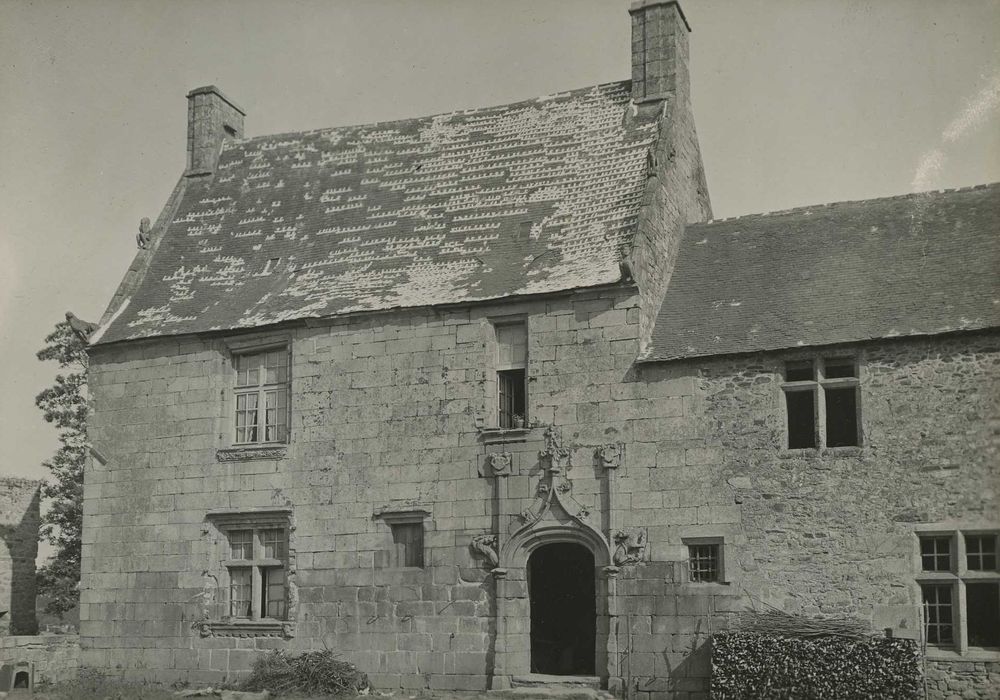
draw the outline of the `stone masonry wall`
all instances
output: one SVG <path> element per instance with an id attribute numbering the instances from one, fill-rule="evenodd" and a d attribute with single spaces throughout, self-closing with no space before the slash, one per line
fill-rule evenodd
<path id="1" fill-rule="evenodd" d="M 806 350 L 648 366 L 640 374 L 651 387 L 662 381 L 688 380 L 694 384 L 685 418 L 660 426 L 662 439 L 654 446 L 633 446 L 632 458 L 638 448 L 649 451 L 652 505 L 664 507 L 658 515 L 636 512 L 632 518 L 662 520 L 650 531 L 654 560 L 683 558 L 680 539 L 686 536 L 724 536 L 728 585 L 741 591 L 744 605 L 760 608 L 764 603 L 792 613 L 854 617 L 871 621 L 873 631 L 891 628 L 896 636 L 919 637 L 919 591 L 914 579 L 919 563 L 915 525 L 939 523 L 964 523 L 1000 531 L 1000 465 L 997 435 L 1000 409 L 1000 339 L 996 333 L 924 339 L 889 340 L 850 347 Z M 818 450 L 786 450 L 784 399 L 780 388 L 785 360 L 853 356 L 859 360 L 862 447 Z M 973 697 L 997 697 L 997 688 L 980 664 L 949 651 L 931 650 L 933 681 L 929 697 L 948 697 L 958 684 Z M 1000 661 L 996 652 L 977 652 L 976 661 Z"/>
<path id="2" fill-rule="evenodd" d="M 29 662 L 34 664 L 35 685 L 59 683 L 76 679 L 79 668 L 79 637 L 75 635 L 31 635 L 23 636 L 0 637 L 0 665 L 8 663 Z"/>
<path id="3" fill-rule="evenodd" d="M 627 373 L 636 349 L 637 296 L 625 289 L 612 299 L 583 294 L 555 300 L 436 313 L 368 317 L 329 327 L 292 330 L 293 381 L 292 439 L 286 459 L 217 463 L 216 449 L 226 445 L 230 422 L 225 396 L 231 380 L 228 349 L 221 341 L 169 340 L 93 352 L 89 380 L 96 410 L 89 424 L 91 441 L 110 461 L 87 469 L 81 623 L 84 664 L 99 666 L 124 665 L 133 675 L 211 681 L 248 668 L 257 648 L 331 646 L 359 664 L 382 686 L 412 685 L 472 689 L 485 687 L 491 640 L 491 578 L 469 551 L 471 536 L 492 531 L 491 483 L 477 474 L 485 450 L 477 424 L 496 425 L 494 355 L 489 320 L 501 313 L 528 320 L 530 419 L 575 427 L 572 439 L 590 452 L 609 438 L 593 397 L 610 401 L 610 386 Z M 295 583 L 299 614 L 293 640 L 201 637 L 191 627 L 200 619 L 204 574 L 213 568 L 214 541 L 205 523 L 208 510 L 290 505 L 294 513 Z M 431 511 L 425 539 L 427 565 L 421 570 L 376 569 L 375 556 L 392 547 L 389 527 L 374 512 L 415 506 Z M 594 478 L 582 479 L 578 497 L 596 506 L 598 490 Z M 511 496 L 529 504 L 529 476 L 512 480 Z M 674 401 L 663 397 L 652 402 L 670 412 L 679 410 Z"/>
<path id="4" fill-rule="evenodd" d="M 37 555 L 40 518 L 39 481 L 5 477 L 0 479 L 0 611 L 6 611 L 6 615 L 0 618 L 0 634 L 34 634 L 37 630 L 35 611 L 35 560 Z"/>
<path id="5" fill-rule="evenodd" d="M 806 352 L 635 366 L 641 323 L 634 289 L 471 308 L 361 317 L 325 327 L 301 327 L 260 336 L 262 341 L 292 338 L 292 437 L 285 457 L 220 463 L 215 452 L 229 444 L 230 349 L 221 339 L 168 339 L 93 350 L 88 381 L 95 403 L 90 438 L 109 463 L 92 463 L 86 473 L 81 638 L 84 665 L 122 668 L 126 676 L 211 683 L 246 671 L 259 650 L 331 648 L 361 666 L 379 687 L 486 688 L 494 659 L 496 588 L 487 566 L 469 550 L 470 539 L 498 527 L 493 481 L 479 476 L 485 455 L 499 448 L 486 442 L 480 427 L 495 425 L 492 320 L 525 317 L 529 330 L 529 419 L 557 427 L 570 454 L 572 494 L 603 532 L 643 529 L 649 536 L 642 563 L 624 565 L 609 607 L 622 679 L 640 699 L 705 697 L 709 675 L 707 641 L 713 632 L 729 628 L 734 611 L 766 603 L 794 612 L 857 616 L 904 634 L 915 631 L 914 522 L 996 518 L 996 453 L 998 340 L 995 334 L 878 342 L 840 350 L 860 357 L 863 446 L 809 454 L 784 450 L 784 411 L 780 383 L 783 362 Z M 217 535 L 205 519 L 209 510 L 285 507 L 293 512 L 295 623 L 292 638 L 201 636 L 198 630 L 218 565 Z M 427 510 L 425 568 L 380 569 L 379 556 L 393 545 L 388 527 L 377 511 L 417 509 Z M 519 468 L 507 481 L 508 513 L 529 507 L 540 477 L 537 454 L 541 427 L 510 447 Z M 688 537 L 725 537 L 725 582 L 690 584 L 686 567 Z M 625 446 L 612 497 L 594 457 L 596 448 L 609 443 Z M 524 619 L 506 621 L 511 638 L 527 639 Z"/>
<path id="6" fill-rule="evenodd" d="M 1000 661 L 963 661 L 959 662 L 929 661 L 926 666 L 928 697 L 949 700 L 971 700 L 980 698 L 984 700 L 994 700 L 1000 696 Z"/>

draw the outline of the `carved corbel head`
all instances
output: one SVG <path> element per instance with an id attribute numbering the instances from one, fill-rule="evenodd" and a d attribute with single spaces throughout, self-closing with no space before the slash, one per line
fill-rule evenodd
<path id="1" fill-rule="evenodd" d="M 621 466 L 622 460 L 623 445 L 620 443 L 611 443 L 599 446 L 596 450 L 596 455 L 601 465 L 605 469 L 616 469 Z"/>

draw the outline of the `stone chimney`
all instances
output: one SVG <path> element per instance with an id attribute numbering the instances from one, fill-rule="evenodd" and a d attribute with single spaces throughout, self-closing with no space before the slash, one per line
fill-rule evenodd
<path id="1" fill-rule="evenodd" d="M 222 142 L 227 138 L 242 138 L 244 134 L 244 123 L 245 111 L 228 98 L 216 86 L 204 86 L 188 92 L 187 175 L 201 175 L 213 173 L 218 161 Z"/>
<path id="2" fill-rule="evenodd" d="M 690 28 L 677 0 L 634 0 L 629 10 L 632 23 L 632 96 L 634 101 L 639 102 L 663 100 L 671 94 L 685 99 L 689 93 L 688 52 L 688 35 Z"/>

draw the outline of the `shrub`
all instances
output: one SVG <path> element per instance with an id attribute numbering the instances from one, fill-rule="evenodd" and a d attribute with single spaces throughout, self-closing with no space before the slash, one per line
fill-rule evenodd
<path id="1" fill-rule="evenodd" d="M 841 635 L 821 636 L 807 638 L 750 632 L 730 632 L 713 636 L 711 692 L 713 700 L 800 700 L 813 698 L 834 699 L 879 698 L 883 700 L 917 700 L 922 692 L 919 650 L 913 640 L 879 637 L 853 638 Z"/>
<path id="2" fill-rule="evenodd" d="M 352 695 L 365 690 L 369 687 L 368 677 L 352 664 L 336 658 L 331 650 L 307 652 L 294 656 L 282 651 L 273 651 L 256 659 L 250 676 L 241 686 L 241 690 L 252 691 L 269 690 L 276 693 L 331 694 L 337 695 L 346 694 Z"/>

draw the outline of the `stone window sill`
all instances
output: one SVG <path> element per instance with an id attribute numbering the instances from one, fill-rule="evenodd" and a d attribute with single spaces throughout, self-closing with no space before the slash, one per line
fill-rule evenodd
<path id="1" fill-rule="evenodd" d="M 217 462 L 228 462 L 262 460 L 274 460 L 287 458 L 287 444 L 271 444 L 269 445 L 253 445 L 219 448 L 216 453 Z"/>
<path id="2" fill-rule="evenodd" d="M 846 446 L 844 447 L 812 448 L 799 448 L 793 449 L 785 448 L 779 453 L 778 457 L 782 459 L 819 459 L 825 457 L 840 457 L 859 456 L 863 454 L 865 448 L 861 446 Z"/>
<path id="3" fill-rule="evenodd" d="M 954 662 L 996 662 L 1000 661 L 1000 649 L 972 648 L 968 649 L 965 653 L 960 653 L 953 649 L 947 649 L 928 646 L 926 649 L 925 655 L 928 660 Z"/>
<path id="4" fill-rule="evenodd" d="M 729 581 L 707 581 L 703 582 L 693 581 L 688 581 L 681 584 L 683 588 L 692 592 L 705 593 L 709 593 L 717 595 L 739 595 L 742 593 L 738 590 L 734 590 Z"/>
<path id="5" fill-rule="evenodd" d="M 196 624 L 202 637 L 233 637 L 238 638 L 269 637 L 289 639 L 294 637 L 295 630 L 293 622 L 277 620 L 240 620 L 236 621 L 203 621 Z"/>
<path id="6" fill-rule="evenodd" d="M 525 441 L 533 427 L 530 426 L 521 428 L 479 428 L 479 435 L 484 444 L 508 443 Z"/>

